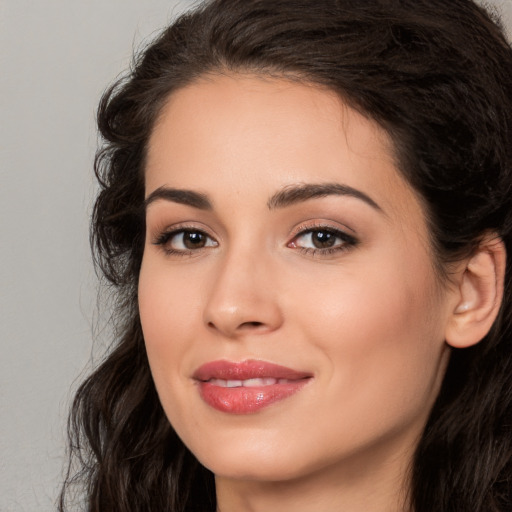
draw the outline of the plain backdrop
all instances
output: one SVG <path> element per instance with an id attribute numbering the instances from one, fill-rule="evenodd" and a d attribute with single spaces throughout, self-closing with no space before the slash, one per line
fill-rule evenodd
<path id="1" fill-rule="evenodd" d="M 1 344 L 0 367 L 0 512 L 49 512 L 54 510 L 65 461 L 65 425 L 70 399 L 80 380 L 92 364 L 93 337 L 102 340 L 102 308 L 96 306 L 97 282 L 91 263 L 88 240 L 88 220 L 95 191 L 92 175 L 92 163 L 97 141 L 94 119 L 95 109 L 102 92 L 129 64 L 132 51 L 175 16 L 193 4 L 188 0 L 0 0 L 0 312 Z M 511 34 L 512 30 L 512 0 L 495 0 L 489 3 L 499 6 Z"/>

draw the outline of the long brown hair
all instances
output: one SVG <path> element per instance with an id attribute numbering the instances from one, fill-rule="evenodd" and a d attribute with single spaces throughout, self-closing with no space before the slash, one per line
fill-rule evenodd
<path id="1" fill-rule="evenodd" d="M 423 198 L 440 272 L 448 262 L 472 251 L 484 233 L 492 229 L 503 238 L 508 253 L 505 296 L 498 320 L 484 340 L 471 349 L 453 350 L 443 386 L 431 413 L 413 463 L 410 501 L 415 512 L 503 512 L 512 510 L 512 51 L 498 25 L 471 0 L 210 0 L 179 18 L 136 58 L 132 70 L 105 93 L 98 110 L 98 125 L 104 143 L 97 154 L 95 168 L 101 189 L 94 208 L 91 235 L 96 264 L 116 294 L 116 339 L 101 365 L 81 386 L 74 401 L 69 424 L 71 465 L 58 508 L 63 512 L 77 485 L 78 498 L 89 512 L 214 511 L 216 506 L 213 477 L 184 446 L 165 417 L 152 382 L 138 315 L 137 287 L 145 230 L 143 211 L 145 150 L 155 121 L 168 95 L 206 73 L 247 71 L 283 76 L 328 87 L 340 94 L 348 104 L 381 125 L 392 137 L 401 173 Z"/>

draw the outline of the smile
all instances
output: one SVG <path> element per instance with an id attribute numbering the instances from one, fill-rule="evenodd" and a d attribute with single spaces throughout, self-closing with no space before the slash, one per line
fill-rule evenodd
<path id="1" fill-rule="evenodd" d="M 208 363 L 197 369 L 193 376 L 198 385 L 199 393 L 204 402 L 211 407 L 222 412 L 234 414 L 247 414 L 257 412 L 264 408 L 291 396 L 303 388 L 312 379 L 312 374 L 298 371 L 285 367 L 262 361 L 249 360 L 238 363 L 220 360 Z"/>
<path id="2" fill-rule="evenodd" d="M 263 378 L 251 378 L 253 379 L 241 380 L 231 380 L 215 379 L 211 379 L 207 382 L 220 387 L 226 387 L 230 388 L 239 387 L 252 387 L 271 386 L 277 384 L 283 384 L 293 382 L 287 379 Z"/>

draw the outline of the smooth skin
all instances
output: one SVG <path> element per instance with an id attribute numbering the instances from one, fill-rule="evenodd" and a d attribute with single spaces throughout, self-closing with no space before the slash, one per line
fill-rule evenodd
<path id="1" fill-rule="evenodd" d="M 404 498 L 408 489 L 407 468 L 443 379 L 451 345 L 466 346 L 478 342 L 492 324 L 501 298 L 500 280 L 504 270 L 504 246 L 490 237 L 473 258 L 459 263 L 449 283 L 436 272 L 424 213 L 419 200 L 397 170 L 391 143 L 383 129 L 344 104 L 335 93 L 312 85 L 251 75 L 209 75 L 171 94 L 150 138 L 145 177 L 147 204 L 147 234 L 139 286 L 140 315 L 152 374 L 165 411 L 174 429 L 203 465 L 215 473 L 219 512 L 288 512 L 392 512 L 409 509 Z M 233 361 L 259 359 L 313 374 L 313 379 L 296 394 L 252 414 L 236 415 L 217 411 L 201 400 L 193 373 L 201 364 L 222 359 Z M 478 334 L 469 315 L 479 312 Z"/>

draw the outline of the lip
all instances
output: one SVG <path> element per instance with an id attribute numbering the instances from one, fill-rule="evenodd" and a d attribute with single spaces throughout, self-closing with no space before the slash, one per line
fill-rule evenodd
<path id="1" fill-rule="evenodd" d="M 264 361 L 258 360 L 249 360 L 238 362 L 220 360 L 207 363 L 199 367 L 193 374 L 193 379 L 197 382 L 200 395 L 204 402 L 215 409 L 225 413 L 238 414 L 256 413 L 262 409 L 291 396 L 303 388 L 314 376 L 310 373 L 296 370 Z M 253 381 L 249 387 L 237 385 L 233 387 L 226 387 L 222 381 L 248 381 L 252 379 L 271 379 L 276 381 L 265 385 L 259 385 Z"/>

